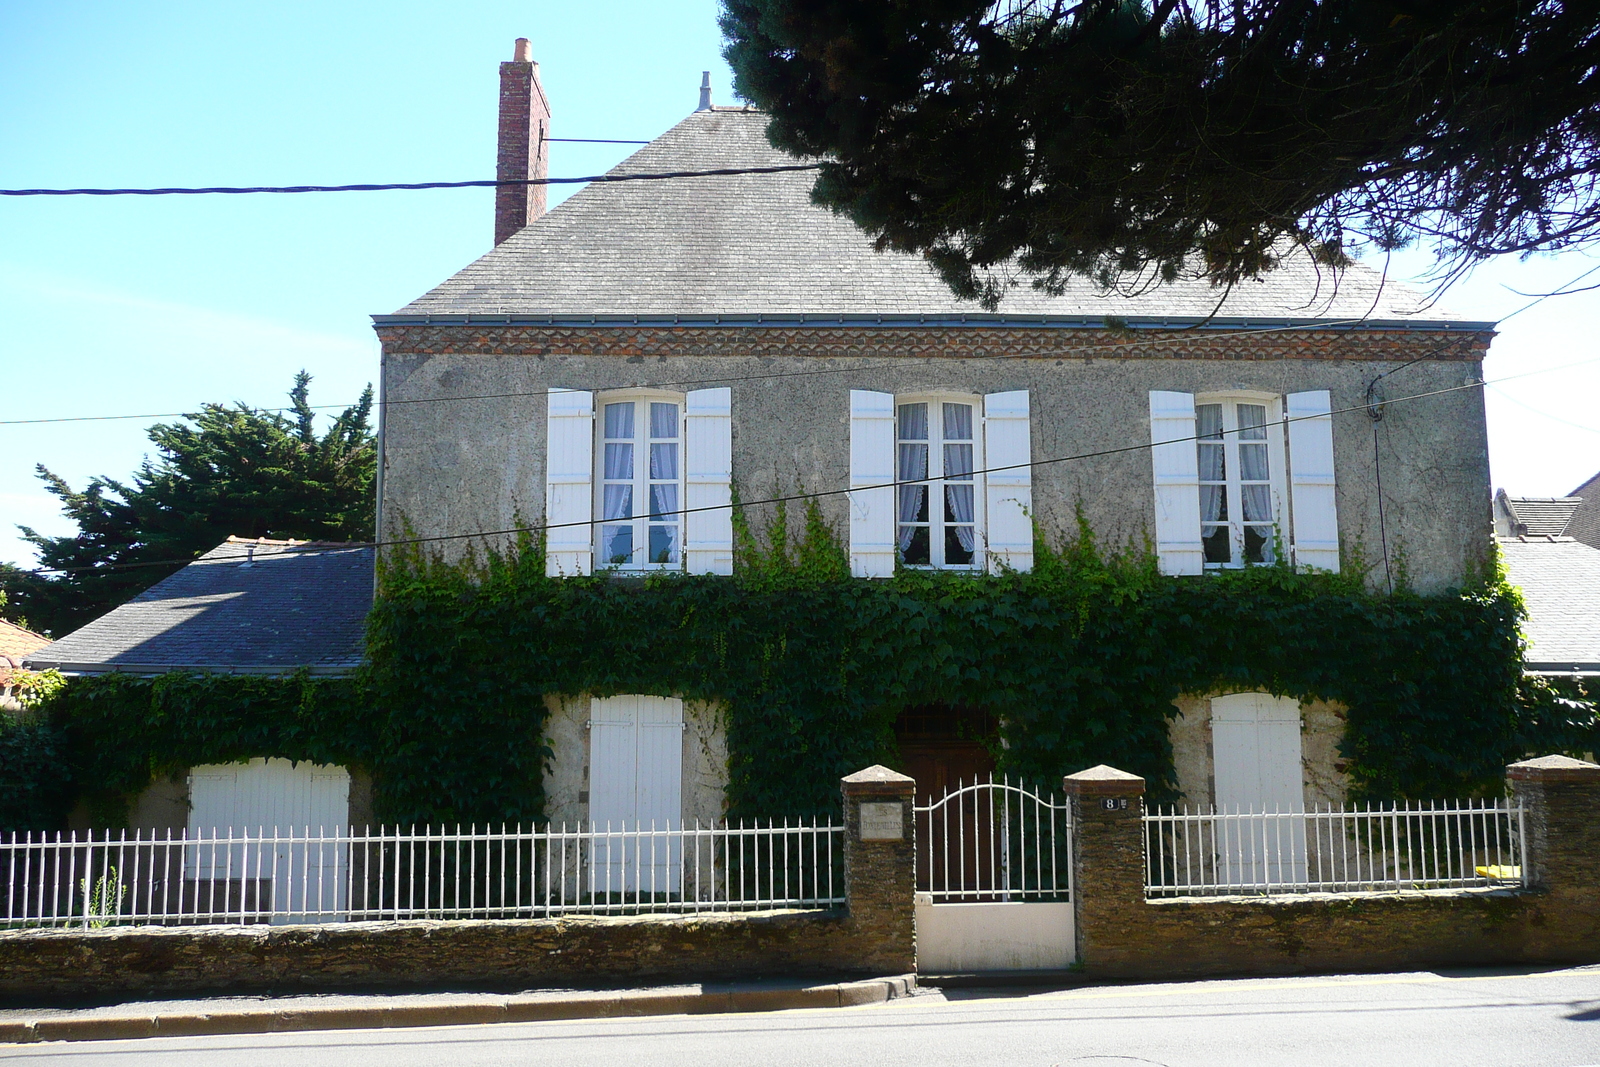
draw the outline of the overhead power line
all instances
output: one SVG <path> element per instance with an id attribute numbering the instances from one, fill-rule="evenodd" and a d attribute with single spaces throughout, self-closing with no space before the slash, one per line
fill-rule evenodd
<path id="1" fill-rule="evenodd" d="M 350 548 L 367 547 L 378 548 L 520 535 L 574 527 L 591 527 L 604 523 L 603 518 L 586 521 L 517 526 L 503 529 L 348 543 Z M 661 514 L 679 516 L 704 512 L 800 502 L 903 486 L 926 485 L 942 479 L 923 478 L 885 482 L 866 486 L 796 493 L 730 504 L 685 508 Z M 1160 442 L 1145 441 L 1086 452 L 976 470 L 970 473 L 977 475 L 1035 468 L 1148 450 L 1157 446 L 1201 441 L 1203 437 L 1197 435 Z M 1386 399 L 1385 404 L 1390 405 L 1484 387 L 1516 379 L 1598 362 L 1599 356 L 1581 362 L 1502 377 L 1490 382 L 1482 380 Z M 13 573 L 64 574 L 91 571 L 101 572 L 150 567 L 182 566 L 196 562 L 194 558 L 120 564 L 107 564 L 65 568 L 16 569 Z M 1286 423 L 1368 410 L 1367 402 L 1363 402 L 1321 414 L 1287 417 L 1281 421 Z M 1223 433 L 1241 432 L 1237 429 Z"/>
<path id="2" fill-rule="evenodd" d="M 93 188 L 58 188 L 0 189 L 2 196 L 139 196 L 279 193 L 357 192 L 534 186 L 569 184 L 675 180 L 690 178 L 766 174 L 816 170 L 819 163 L 758 167 L 724 168 L 616 175 L 612 174 L 559 178 L 500 179 L 450 182 L 390 183 L 363 183 L 359 184 L 232 187 Z"/>
<path id="3" fill-rule="evenodd" d="M 1193 344 L 1193 337 L 1183 336 L 1109 342 L 1077 347 L 1056 357 L 1033 355 L 997 355 L 967 358 L 990 362 L 1002 360 L 1044 360 L 1052 358 L 1078 358 L 1084 355 L 1130 348 L 1144 349 L 1174 344 Z M 724 375 L 672 381 L 652 381 L 650 387 L 713 385 L 730 383 L 855 372 L 861 368 L 853 366 L 836 366 L 809 370 L 783 371 L 751 375 Z M 1210 342 L 1288 332 L 1356 329 L 1365 321 L 1365 317 L 1287 326 L 1252 328 L 1206 334 L 1205 341 Z M 90 422 L 193 417 L 194 411 L 170 411 L 157 413 L 69 416 L 0 420 L 0 426 L 19 426 Z M 374 407 L 390 408 L 424 404 L 520 398 L 545 395 L 546 389 L 501 393 L 374 400 Z M 351 403 L 308 405 L 313 411 L 343 411 L 356 405 Z M 298 410 L 288 407 L 254 409 L 265 414 L 281 414 Z M 923 365 L 951 362 L 951 357 L 924 357 Z M 1463 337 L 1459 343 L 1465 343 L 1471 337 Z"/>

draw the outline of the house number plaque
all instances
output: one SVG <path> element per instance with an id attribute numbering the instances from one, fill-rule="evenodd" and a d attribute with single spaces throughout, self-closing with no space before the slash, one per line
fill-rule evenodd
<path id="1" fill-rule="evenodd" d="M 1103 809 L 1108 811 L 1121 810 L 1125 810 L 1129 807 L 1127 798 L 1102 798 L 1102 805 Z"/>
<path id="2" fill-rule="evenodd" d="M 902 803 L 871 803 L 865 802 L 860 805 L 860 835 L 862 840 L 873 841 L 904 840 L 904 812 Z"/>

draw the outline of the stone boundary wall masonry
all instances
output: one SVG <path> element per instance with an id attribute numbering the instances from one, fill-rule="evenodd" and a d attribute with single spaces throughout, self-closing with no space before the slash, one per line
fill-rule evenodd
<path id="1" fill-rule="evenodd" d="M 1078 959 L 1086 974 L 1100 979 L 1412 969 L 1429 966 L 1600 962 L 1600 766 L 1556 756 L 1510 765 L 1507 776 L 1527 813 L 1524 858 L 1532 882 L 1527 889 L 1406 892 L 1367 895 L 1147 900 L 1144 895 L 1143 779 L 1108 767 L 1097 767 L 1064 779 L 1073 803 Z"/>
<path id="2" fill-rule="evenodd" d="M 0 931 L 0 998 L 62 998 L 92 995 L 396 988 L 436 985 L 518 987 L 640 981 L 896 975 L 914 971 L 913 862 L 910 809 L 913 780 L 876 766 L 843 779 L 847 831 L 845 843 L 845 909 L 638 917 L 586 916 L 551 919 L 336 923 L 315 925 L 68 928 Z M 883 815 L 891 807 L 901 811 L 901 837 L 882 837 Z M 861 803 L 874 804 L 867 838 L 862 837 Z"/>
<path id="3" fill-rule="evenodd" d="M 693 917 L 572 917 L 553 920 L 368 922 L 294 926 L 115 927 L 98 930 L 47 929 L 0 934 L 0 996 L 27 997 L 227 991 L 235 992 L 460 986 L 511 988 L 634 982 L 693 976 L 711 979 L 856 974 L 854 935 L 841 912 L 767 912 Z"/>
<path id="4" fill-rule="evenodd" d="M 558 326 L 476 323 L 472 324 L 383 324 L 376 327 L 384 355 L 612 356 L 622 358 L 706 356 L 782 358 L 968 358 L 1281 360 L 1285 359 L 1478 361 L 1485 356 L 1493 333 L 1414 329 L 1276 329 L 1265 327 L 1193 331 L 1141 328 L 1132 336 L 1100 329 L 999 326 L 936 327 L 840 326 Z"/>
<path id="5" fill-rule="evenodd" d="M 186 992 L 400 987 L 426 985 L 517 986 L 791 976 L 895 975 L 915 971 L 913 780 L 875 766 L 844 779 L 846 909 L 736 914 L 266 926 L 123 927 L 95 930 L 49 929 L 0 932 L 0 996 L 16 999 Z M 1507 777 L 1526 811 L 1528 888 L 1273 898 L 1145 899 L 1143 779 L 1102 765 L 1064 779 L 1073 807 L 1077 958 L 1086 978 L 1113 979 L 1405 969 L 1450 965 L 1600 963 L 1600 766 L 1559 756 L 1511 764 Z"/>

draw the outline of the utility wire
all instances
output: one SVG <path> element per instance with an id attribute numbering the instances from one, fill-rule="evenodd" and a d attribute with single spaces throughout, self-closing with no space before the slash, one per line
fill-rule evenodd
<path id="1" fill-rule="evenodd" d="M 904 486 L 928 485 L 946 479 L 923 478 L 885 482 L 866 486 L 789 494 L 733 504 L 684 508 L 659 514 L 676 516 L 732 509 L 799 502 Z M 587 521 L 520 526 L 502 529 L 363 542 L 343 543 L 350 548 L 378 548 L 526 534 L 558 529 L 601 525 L 606 519 L 592 519 Z M 970 472 L 975 475 L 1027 469 L 1149 450 L 1162 445 L 1180 444 L 1214 439 L 1215 435 L 1197 435 L 1160 442 L 1143 442 L 1070 455 L 986 468 Z M 1386 403 L 1393 404 L 1453 393 L 1600 361 L 1600 356 L 1577 363 L 1504 377 L 1491 382 L 1480 380 L 1390 399 Z M 111 564 L 64 568 L 15 569 L 13 573 L 56 574 L 186 565 L 197 561 L 191 558 L 121 564 Z M 1285 417 L 1283 424 L 1366 410 L 1364 402 L 1321 414 Z M 1223 433 L 1241 433 L 1241 428 Z"/>
<path id="2" fill-rule="evenodd" d="M 1143 349 L 1173 344 L 1193 344 L 1195 339 L 1186 335 L 1114 342 L 1077 347 L 1054 356 L 1024 355 L 998 355 L 966 358 L 989 362 L 1003 360 L 1045 361 L 1054 358 L 1078 358 L 1082 355 L 1131 348 Z M 707 385 L 855 372 L 862 368 L 855 366 L 839 366 L 809 370 L 772 372 L 767 374 L 722 376 L 648 383 L 648 387 Z M 1358 328 L 1365 318 L 1356 318 L 1280 327 L 1266 327 L 1208 334 L 1204 338 L 1206 343 L 1286 332 Z M 164 418 L 192 417 L 196 412 L 169 411 L 162 413 L 58 417 L 0 420 L 0 426 L 12 426 Z M 465 401 L 522 398 L 545 395 L 547 389 L 504 393 L 373 400 L 376 408 Z M 356 405 L 352 403 L 309 405 L 312 410 L 346 410 Z M 927 366 L 951 362 L 950 357 L 926 357 L 920 365 Z M 263 413 L 288 413 L 298 409 L 287 407 L 254 409 Z M 1463 336 L 1461 344 L 1472 338 Z"/>
<path id="3" fill-rule="evenodd" d="M 779 173 L 816 170 L 821 164 L 802 164 L 629 174 L 611 174 L 561 178 L 500 179 L 451 182 L 389 183 L 363 183 L 359 184 L 237 187 L 88 188 L 0 189 L 0 196 L 135 196 L 279 193 L 352 192 L 539 186 L 568 184 L 671 180 L 689 178 Z"/>

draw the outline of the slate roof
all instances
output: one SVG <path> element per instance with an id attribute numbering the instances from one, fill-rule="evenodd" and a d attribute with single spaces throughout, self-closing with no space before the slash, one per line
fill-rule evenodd
<path id="1" fill-rule="evenodd" d="M 1569 522 L 1566 534 L 1594 547 L 1600 548 L 1600 473 L 1598 473 L 1568 495 L 1581 499 L 1582 503 Z"/>
<path id="2" fill-rule="evenodd" d="M 989 320 L 977 305 L 958 301 L 920 256 L 876 252 L 855 225 L 809 202 L 813 173 L 795 172 L 590 185 L 395 315 L 374 315 L 375 322 L 456 321 L 463 315 L 587 320 L 590 316 L 675 320 L 869 317 Z M 1423 296 L 1360 265 L 1337 280 L 1299 253 L 1278 271 L 1236 288 L 1218 312 L 1217 324 L 1350 320 L 1370 315 L 1375 324 L 1484 329 L 1488 323 L 1459 321 L 1440 308 L 1424 308 Z M 765 141 L 766 115 L 740 107 L 696 112 L 613 169 L 616 174 L 795 164 Z M 1024 285 L 1009 291 L 999 316 L 1099 322 L 1109 315 L 1135 322 L 1203 320 L 1217 310 L 1220 292 L 1202 281 L 1186 280 L 1131 298 L 1105 295 L 1079 280 L 1063 296 L 1051 297 Z"/>
<path id="3" fill-rule="evenodd" d="M 372 604 L 374 551 L 371 547 L 333 543 L 231 539 L 115 610 L 28 657 L 27 666 L 98 674 L 115 670 L 149 674 L 184 668 L 244 673 L 284 674 L 306 666 L 316 673 L 345 673 L 357 666 L 361 660 L 364 619 Z"/>
<path id="4" fill-rule="evenodd" d="M 1559 537 L 1566 535 L 1570 521 L 1583 503 L 1583 499 L 1577 496 L 1561 497 L 1511 497 L 1501 490 L 1498 498 L 1512 527 L 1504 532 L 1511 536 Z"/>
<path id="5" fill-rule="evenodd" d="M 1553 539 L 1500 539 L 1499 544 L 1512 584 L 1521 587 L 1529 615 L 1526 627 L 1531 644 L 1525 655 L 1526 670 L 1561 673 L 1579 670 L 1600 672 L 1600 549 L 1567 538 Z"/>

